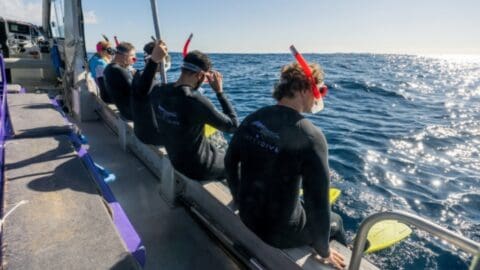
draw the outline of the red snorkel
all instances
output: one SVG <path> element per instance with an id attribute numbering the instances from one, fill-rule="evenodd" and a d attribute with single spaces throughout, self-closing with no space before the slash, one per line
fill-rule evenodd
<path id="1" fill-rule="evenodd" d="M 184 45 L 183 49 L 183 53 L 182 54 L 184 58 L 185 58 L 185 57 L 188 53 L 188 48 L 192 38 L 193 38 L 193 33 L 191 33 L 188 38 Z"/>

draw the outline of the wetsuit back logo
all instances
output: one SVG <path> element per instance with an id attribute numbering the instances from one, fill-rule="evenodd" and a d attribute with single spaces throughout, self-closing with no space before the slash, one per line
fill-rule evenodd
<path id="1" fill-rule="evenodd" d="M 248 132 L 245 134 L 244 138 L 248 141 L 268 151 L 273 153 L 278 154 L 279 150 L 278 143 L 281 137 L 276 133 L 267 128 L 261 121 L 255 121 L 250 123 L 247 128 Z"/>
<path id="2" fill-rule="evenodd" d="M 180 122 L 178 118 L 177 113 L 168 111 L 160 105 L 158 105 L 157 110 L 158 116 L 160 116 L 160 120 L 161 119 L 167 123 L 173 125 L 179 126 L 180 124 Z"/>

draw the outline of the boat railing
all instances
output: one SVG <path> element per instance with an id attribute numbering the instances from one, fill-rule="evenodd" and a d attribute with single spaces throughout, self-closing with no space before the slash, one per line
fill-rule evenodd
<path id="1" fill-rule="evenodd" d="M 474 241 L 440 226 L 426 219 L 411 213 L 400 211 L 387 211 L 389 212 L 376 213 L 366 218 L 361 224 L 354 242 L 353 252 L 351 258 L 349 266 L 349 270 L 354 270 L 359 269 L 363 252 L 363 248 L 366 243 L 368 233 L 372 226 L 377 223 L 384 220 L 395 220 L 415 227 L 431 234 L 471 254 L 475 257 L 471 264 L 470 269 L 480 269 L 479 256 L 480 258 L 480 243 Z"/>

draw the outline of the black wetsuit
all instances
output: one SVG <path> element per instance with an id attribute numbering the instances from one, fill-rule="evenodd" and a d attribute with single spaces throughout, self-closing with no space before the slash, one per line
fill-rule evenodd
<path id="1" fill-rule="evenodd" d="M 131 87 L 133 76 L 131 72 L 127 69 L 122 67 L 116 63 L 111 63 L 104 69 L 104 81 L 108 95 L 111 98 L 123 117 L 128 120 L 132 120 L 133 119 L 131 106 L 130 102 L 131 98 Z"/>
<path id="2" fill-rule="evenodd" d="M 308 244 L 313 246 L 320 255 L 324 257 L 329 255 L 329 238 L 334 235 L 341 243 L 346 244 L 341 218 L 337 214 L 330 213 L 329 196 L 329 180 L 328 147 L 323 133 L 299 113 L 293 109 L 285 106 L 276 105 L 263 108 L 248 116 L 243 122 L 233 137 L 226 155 L 225 162 L 227 173 L 227 180 L 239 210 L 242 221 L 264 241 L 279 248 L 289 248 Z M 302 186 L 304 190 L 304 204 L 300 200 L 299 191 Z M 336 226 L 330 235 L 330 216 Z"/>
<path id="3" fill-rule="evenodd" d="M 162 139 L 164 135 L 160 134 L 156 123 L 154 110 L 150 98 L 152 81 L 148 81 L 142 80 L 142 74 L 146 71 L 145 78 L 154 78 L 156 70 L 153 68 L 154 64 L 147 65 L 144 71 L 137 71 L 134 77 L 132 85 L 132 89 L 131 102 L 134 126 L 134 133 L 143 143 L 155 145 L 159 146 L 164 144 Z"/>
<path id="4" fill-rule="evenodd" d="M 199 94 L 188 86 L 176 86 L 172 83 L 164 85 L 157 84 L 149 91 L 149 83 L 154 77 L 150 69 L 156 70 L 157 66 L 154 62 L 148 62 L 142 77 L 144 86 L 136 91 L 139 95 L 147 93 L 154 109 L 156 122 L 171 161 L 175 169 L 194 180 L 208 180 L 221 179 L 225 177 L 224 162 L 224 153 L 210 144 L 204 134 L 205 124 L 209 124 L 221 131 L 232 133 L 238 126 L 237 116 L 232 106 L 224 94 L 217 94 L 218 100 L 222 107 L 223 113 L 217 111 L 209 99 Z"/>
<path id="5" fill-rule="evenodd" d="M 103 76 L 95 79 L 100 92 L 100 97 L 104 102 L 108 104 L 112 104 L 113 102 L 113 101 L 109 96 L 107 93 L 106 86 L 105 86 L 106 84 Z"/>

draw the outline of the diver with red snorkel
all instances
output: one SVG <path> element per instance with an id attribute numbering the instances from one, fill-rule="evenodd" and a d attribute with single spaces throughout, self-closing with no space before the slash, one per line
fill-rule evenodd
<path id="1" fill-rule="evenodd" d="M 167 48 L 163 42 L 157 41 L 140 79 L 135 85 L 135 94 L 141 97 L 148 97 L 154 111 L 156 123 L 163 143 L 168 153 L 170 160 L 177 171 L 194 180 L 220 180 L 225 178 L 224 159 L 224 152 L 216 148 L 207 138 L 205 134 L 205 123 L 219 130 L 232 133 L 237 129 L 238 122 L 236 113 L 223 91 L 223 81 L 221 73 L 212 70 L 212 63 L 207 55 L 198 51 L 189 52 L 184 56 L 180 76 L 176 82 L 163 84 L 153 82 L 159 64 L 167 54 Z M 198 90 L 206 79 L 215 92 L 223 112 L 218 111 L 208 98 L 197 93 Z"/>
<path id="2" fill-rule="evenodd" d="M 245 225 L 267 243 L 278 248 L 290 248 L 311 245 L 318 255 L 316 258 L 339 269 L 345 267 L 344 257 L 337 251 L 329 247 L 329 242 L 332 238 L 345 245 L 347 244 L 342 220 L 340 216 L 330 211 L 329 197 L 330 177 L 328 159 L 328 147 L 326 139 L 321 130 L 313 125 L 302 113 L 317 113 L 323 109 L 323 99 L 327 93 L 327 88 L 324 84 L 324 73 L 318 64 L 308 64 L 292 45 L 291 50 L 298 62 L 285 65 L 281 71 L 280 79 L 274 88 L 273 96 L 277 101 L 276 105 L 264 107 L 246 117 L 231 140 L 225 159 L 225 165 L 227 172 L 227 180 L 240 216 Z M 301 187 L 304 193 L 303 203 L 300 198 Z"/>

